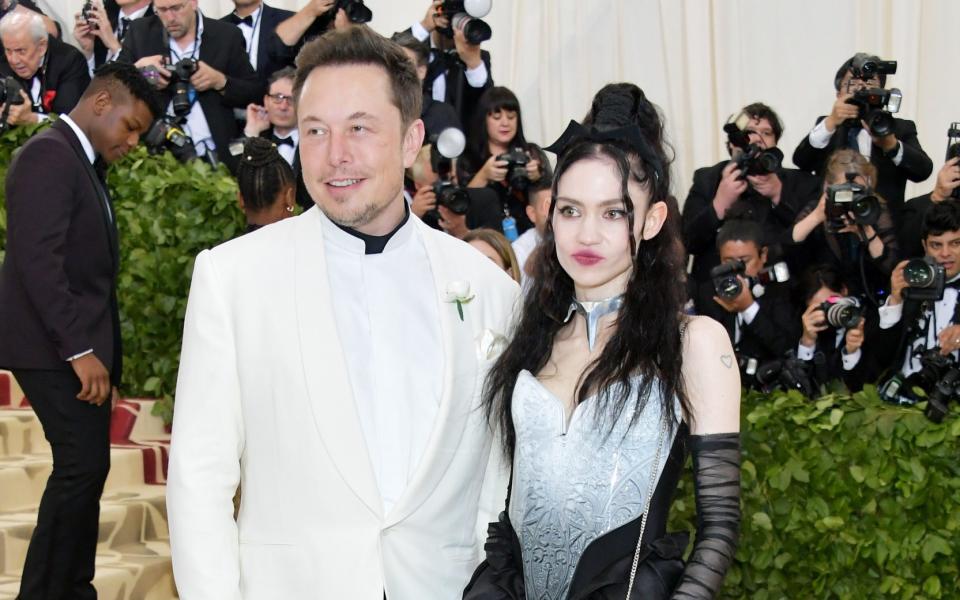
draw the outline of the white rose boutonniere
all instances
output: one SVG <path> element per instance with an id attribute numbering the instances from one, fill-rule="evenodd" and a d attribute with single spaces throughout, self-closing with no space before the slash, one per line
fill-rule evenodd
<path id="1" fill-rule="evenodd" d="M 470 283 L 467 281 L 452 281 L 447 284 L 444 296 L 444 301 L 451 303 L 455 303 L 460 320 L 463 321 L 464 319 L 463 305 L 468 303 L 476 296 L 471 291 Z"/>

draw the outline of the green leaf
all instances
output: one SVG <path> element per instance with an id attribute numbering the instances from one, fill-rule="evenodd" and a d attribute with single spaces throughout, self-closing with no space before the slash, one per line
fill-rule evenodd
<path id="1" fill-rule="evenodd" d="M 865 475 L 863 469 L 859 466 L 853 465 L 849 467 L 849 471 L 853 479 L 858 483 L 862 483 L 865 479 Z"/>
<path id="2" fill-rule="evenodd" d="M 844 412 L 838 408 L 834 408 L 830 414 L 830 425 L 834 426 L 838 425 L 844 416 Z"/>
<path id="3" fill-rule="evenodd" d="M 772 531 L 773 529 L 772 522 L 769 516 L 764 512 L 757 512 L 752 515 L 751 520 L 754 527 L 767 531 Z"/>
<path id="4" fill-rule="evenodd" d="M 923 588 L 923 592 L 934 598 L 941 598 L 941 586 L 940 579 L 936 575 L 932 575 L 924 581 Z"/>
<path id="5" fill-rule="evenodd" d="M 924 562 L 928 563 L 932 562 L 937 554 L 942 554 L 946 556 L 951 556 L 953 552 L 950 546 L 944 538 L 934 534 L 928 534 L 921 549 L 921 554 Z"/>

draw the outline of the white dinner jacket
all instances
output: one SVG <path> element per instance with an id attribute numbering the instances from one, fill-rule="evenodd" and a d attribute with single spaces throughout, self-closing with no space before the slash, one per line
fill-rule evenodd
<path id="1" fill-rule="evenodd" d="M 197 255 L 187 309 L 176 398 L 167 495 L 174 573 L 180 596 L 186 600 L 281 599 L 421 600 L 457 598 L 482 557 L 483 531 L 503 506 L 507 478 L 479 402 L 484 375 L 508 329 L 518 294 L 517 285 L 475 249 L 414 219 L 423 240 L 438 292 L 442 297 L 452 281 L 468 281 L 475 297 L 463 306 L 462 322 L 453 303 L 440 300 L 444 392 L 424 456 L 396 506 L 385 515 L 356 410 L 331 305 L 320 211 L 315 208 Z M 232 498 L 242 482 L 242 500 L 238 519 L 234 522 Z"/>

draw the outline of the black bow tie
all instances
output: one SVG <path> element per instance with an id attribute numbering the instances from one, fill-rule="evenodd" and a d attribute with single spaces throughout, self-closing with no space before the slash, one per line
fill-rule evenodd
<path id="1" fill-rule="evenodd" d="M 253 27 L 253 15 L 249 15 L 245 17 L 236 17 L 237 23 L 236 21 L 236 25 L 245 24 L 248 26 Z"/>
<path id="2" fill-rule="evenodd" d="M 277 146 L 288 145 L 292 148 L 295 147 L 295 142 L 292 137 L 281 138 L 272 133 L 271 137 L 271 141 Z"/>

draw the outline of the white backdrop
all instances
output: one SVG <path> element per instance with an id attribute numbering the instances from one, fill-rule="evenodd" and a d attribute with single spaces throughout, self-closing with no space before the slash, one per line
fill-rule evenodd
<path id="1" fill-rule="evenodd" d="M 494 82 L 511 88 L 520 97 L 528 139 L 546 144 L 560 134 L 568 120 L 582 118 L 595 91 L 607 82 L 627 80 L 636 83 L 661 107 L 675 152 L 674 189 L 682 203 L 695 169 L 726 157 L 721 127 L 729 115 L 750 102 L 762 101 L 774 107 L 786 125 L 780 145 L 790 162 L 793 149 L 818 116 L 828 112 L 834 99 L 833 74 L 844 60 L 860 49 L 900 61 L 897 75 L 888 78 L 888 87 L 900 87 L 905 95 L 900 116 L 917 121 L 921 143 L 934 161 L 934 174 L 926 182 L 908 187 L 908 197 L 931 190 L 945 151 L 945 132 L 951 120 L 960 121 L 960 81 L 955 30 L 960 22 L 960 0 L 495 0 L 487 20 L 493 28 L 493 38 L 483 46 L 492 53 Z M 374 13 L 373 28 L 387 35 L 423 17 L 430 0 L 365 0 Z M 83 0 L 40 0 L 58 18 L 69 25 Z M 232 10 L 231 0 L 199 0 L 205 14 L 219 17 Z M 267 0 L 274 6 L 294 10 L 303 5 L 303 0 Z"/>

